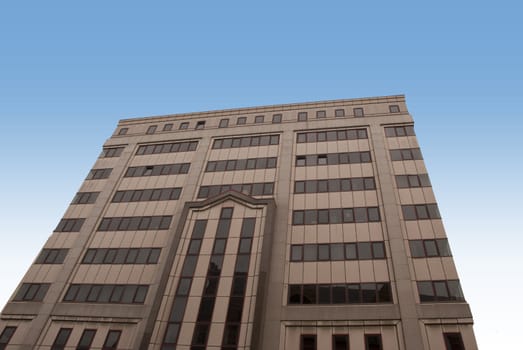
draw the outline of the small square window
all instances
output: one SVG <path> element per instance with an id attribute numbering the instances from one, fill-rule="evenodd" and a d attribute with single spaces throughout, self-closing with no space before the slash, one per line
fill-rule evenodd
<path id="1" fill-rule="evenodd" d="M 205 125 L 205 121 L 198 121 L 196 125 L 195 129 L 198 130 L 204 129 Z"/>
<path id="2" fill-rule="evenodd" d="M 246 119 L 248 118 L 244 117 L 238 117 L 237 119 L 237 123 L 235 124 L 239 125 L 243 125 L 246 124 Z"/>
<path id="3" fill-rule="evenodd" d="M 400 111 L 400 109 L 398 105 L 389 105 L 389 109 L 390 113 L 399 113 Z"/>
<path id="4" fill-rule="evenodd" d="M 163 131 L 171 131 L 173 127 L 173 124 L 171 123 L 167 123 L 169 124 L 165 124 L 163 128 Z"/>
<path id="5" fill-rule="evenodd" d="M 262 115 L 258 115 L 260 116 L 256 116 L 255 119 L 255 123 L 263 123 L 264 121 L 264 116 Z"/>
<path id="6" fill-rule="evenodd" d="M 272 117 L 272 123 L 281 123 L 282 119 L 282 114 L 274 114 Z"/>
<path id="7" fill-rule="evenodd" d="M 157 126 L 158 125 L 152 125 L 148 127 L 146 134 L 154 134 L 156 132 Z"/>
<path id="8" fill-rule="evenodd" d="M 316 111 L 316 118 L 326 118 L 326 111 L 324 110 L 319 110 L 321 111 Z"/>
<path id="9" fill-rule="evenodd" d="M 118 133 L 118 135 L 126 135 L 128 131 L 128 128 L 121 128 Z"/>
<path id="10" fill-rule="evenodd" d="M 229 121 L 229 119 L 221 119 L 219 123 L 219 128 L 224 128 L 228 127 Z"/>
<path id="11" fill-rule="evenodd" d="M 465 348 L 463 343 L 462 338 L 460 333 L 444 333 L 445 345 L 447 350 L 464 350 Z"/>
<path id="12" fill-rule="evenodd" d="M 364 112 L 363 108 L 354 108 L 353 111 L 354 117 L 364 117 Z"/>
<path id="13" fill-rule="evenodd" d="M 344 117 L 345 115 L 345 110 L 343 109 L 336 109 L 335 112 L 335 117 Z"/>
<path id="14" fill-rule="evenodd" d="M 183 130 L 188 129 L 189 125 L 189 122 L 182 122 L 179 127 L 180 130 Z"/>
<path id="15" fill-rule="evenodd" d="M 308 114 L 306 113 L 308 112 L 299 112 L 298 115 L 298 121 L 307 121 Z"/>

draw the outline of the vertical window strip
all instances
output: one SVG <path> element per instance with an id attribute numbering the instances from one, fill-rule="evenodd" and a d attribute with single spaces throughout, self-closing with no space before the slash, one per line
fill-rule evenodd
<path id="1" fill-rule="evenodd" d="M 163 347 L 170 348 L 175 348 L 178 340 L 179 332 L 184 316 L 188 297 L 194 275 L 198 256 L 200 251 L 201 243 L 203 239 L 207 224 L 207 220 L 196 220 L 194 224 L 189 245 L 183 266 L 181 276 L 179 280 L 174 302 L 170 314 L 169 319 L 165 333 L 163 343 Z"/>
<path id="2" fill-rule="evenodd" d="M 229 303 L 224 331 L 222 339 L 222 350 L 236 350 L 238 346 L 242 315 L 250 261 L 256 218 L 243 218 L 239 244 L 236 257 L 235 267 L 229 300 Z"/>
<path id="3" fill-rule="evenodd" d="M 205 349 L 207 344 L 216 298 L 226 246 L 229 234 L 233 210 L 231 207 L 222 208 L 215 237 L 213 249 L 210 260 L 206 278 L 206 286 L 201 299 L 195 327 L 192 339 L 191 349 L 196 350 Z"/>

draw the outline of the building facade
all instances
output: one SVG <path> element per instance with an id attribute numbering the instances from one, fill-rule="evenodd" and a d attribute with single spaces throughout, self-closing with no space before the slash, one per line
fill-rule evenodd
<path id="1" fill-rule="evenodd" d="M 469 306 L 465 301 L 438 209 L 403 95 L 383 97 L 281 105 L 121 120 L 58 225 L 3 310 L 0 319 L 0 349 L 212 349 L 361 350 L 477 349 Z"/>

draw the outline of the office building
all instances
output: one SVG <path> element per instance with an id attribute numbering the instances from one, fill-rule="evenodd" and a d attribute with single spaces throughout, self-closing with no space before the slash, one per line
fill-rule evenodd
<path id="1" fill-rule="evenodd" d="M 0 319 L 0 349 L 167 349 L 362 350 L 477 349 L 469 307 L 464 298 L 442 222 L 403 95 L 269 106 L 121 120 L 64 215 L 3 310 Z"/>

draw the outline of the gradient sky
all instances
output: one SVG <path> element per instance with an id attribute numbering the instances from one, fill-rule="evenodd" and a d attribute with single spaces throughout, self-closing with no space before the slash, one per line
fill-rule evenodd
<path id="1" fill-rule="evenodd" d="M 474 313 L 476 338 L 481 349 L 504 349 L 520 344 L 520 319 L 523 309 L 519 294 L 523 289 L 522 227 L 518 215 L 522 215 L 523 85 L 522 5 L 515 1 L 480 2 L 476 1 L 401 2 L 290 2 L 193 2 L 183 5 L 159 1 L 144 3 L 132 1 L 47 2 L 5 1 L 0 6 L 0 158 L 0 309 L 7 301 L 54 228 L 101 151 L 102 143 L 111 135 L 119 119 L 124 118 L 272 104 L 405 94 L 447 231 L 466 298 Z"/>

